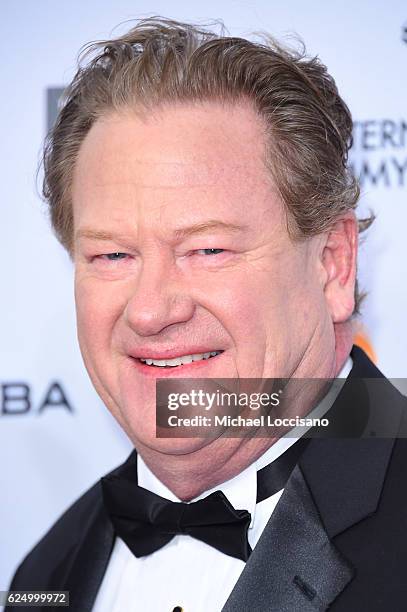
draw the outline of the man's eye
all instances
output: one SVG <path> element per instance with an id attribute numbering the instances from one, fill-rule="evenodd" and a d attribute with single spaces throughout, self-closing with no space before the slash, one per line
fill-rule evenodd
<path id="1" fill-rule="evenodd" d="M 103 254 L 101 257 L 110 261 L 117 261 L 121 259 L 123 259 L 127 257 L 127 255 L 126 253 L 117 252 L 113 253 Z"/>
<path id="2" fill-rule="evenodd" d="M 224 252 L 224 249 L 216 248 L 209 248 L 205 249 L 199 249 L 195 251 L 197 254 L 212 255 L 216 255 L 220 253 Z"/>

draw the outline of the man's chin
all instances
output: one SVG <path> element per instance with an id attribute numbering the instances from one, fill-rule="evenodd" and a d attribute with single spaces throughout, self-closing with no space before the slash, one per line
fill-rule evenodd
<path id="1" fill-rule="evenodd" d="M 206 447 L 213 442 L 213 439 L 205 438 L 177 438 L 175 437 L 167 438 L 149 437 L 151 436 L 142 437 L 131 435 L 130 437 L 138 451 L 143 455 L 143 452 L 152 453 L 159 453 L 165 455 L 173 455 L 175 456 L 192 454 Z"/>

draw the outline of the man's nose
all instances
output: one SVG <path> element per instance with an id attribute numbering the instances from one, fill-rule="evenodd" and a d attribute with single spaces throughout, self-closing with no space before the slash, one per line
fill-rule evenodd
<path id="1" fill-rule="evenodd" d="M 150 264 L 144 263 L 135 283 L 135 288 L 128 302 L 124 313 L 128 324 L 134 332 L 141 336 L 147 336 L 156 335 L 171 325 L 184 323 L 190 320 L 194 313 L 194 303 L 186 285 L 173 271 L 158 262 Z"/>

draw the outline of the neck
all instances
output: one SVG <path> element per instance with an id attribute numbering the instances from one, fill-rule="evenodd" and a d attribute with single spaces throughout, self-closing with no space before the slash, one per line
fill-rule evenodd
<path id="1" fill-rule="evenodd" d="M 353 339 L 355 334 L 355 327 L 353 321 L 349 320 L 344 323 L 334 324 L 335 340 L 335 366 L 334 375 L 337 377 L 351 351 L 353 343 Z"/>
<path id="2" fill-rule="evenodd" d="M 260 457 L 279 438 L 271 439 L 252 438 L 248 439 L 220 438 L 195 451 L 180 455 L 161 453 L 157 462 L 157 451 L 137 444 L 137 450 L 149 468 L 161 482 L 167 486 L 181 501 L 189 501 L 204 492 L 215 487 L 239 474 Z"/>

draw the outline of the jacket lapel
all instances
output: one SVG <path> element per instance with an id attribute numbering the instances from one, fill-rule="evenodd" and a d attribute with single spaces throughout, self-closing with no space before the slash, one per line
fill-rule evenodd
<path id="1" fill-rule="evenodd" d="M 83 534 L 78 543 L 66 556 L 51 577 L 50 584 L 55 585 L 61 585 L 59 588 L 70 592 L 70 612 L 90 612 L 92 608 L 110 559 L 115 539 L 115 534 L 113 526 L 104 506 L 101 484 L 101 480 L 96 484 L 95 499 L 90 515 L 83 516 Z M 137 469 L 137 454 L 134 449 L 125 462 L 110 472 L 105 476 L 111 476 L 122 472 L 124 467 L 130 473 Z"/>
<path id="2" fill-rule="evenodd" d="M 104 509 L 100 492 L 99 500 L 88 519 L 84 534 L 80 541 L 67 555 L 54 572 L 49 584 L 59 585 L 61 590 L 70 591 L 70 612 L 90 612 L 92 608 L 110 558 L 115 538 L 113 528 Z"/>
<path id="3" fill-rule="evenodd" d="M 283 494 L 263 534 L 249 559 L 241 576 L 224 607 L 223 612 L 267 611 L 274 612 L 312 612 L 325 610 L 350 581 L 355 573 L 353 569 L 329 540 L 300 468 L 297 466 L 292 474 Z"/>

